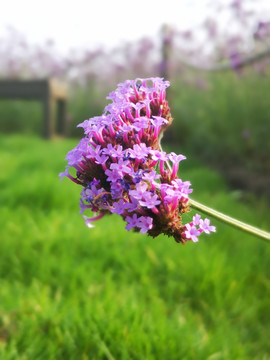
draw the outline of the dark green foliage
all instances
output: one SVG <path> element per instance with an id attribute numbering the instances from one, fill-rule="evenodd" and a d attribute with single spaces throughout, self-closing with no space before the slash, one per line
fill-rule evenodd
<path id="1" fill-rule="evenodd" d="M 42 104 L 38 101 L 20 100 L 14 100 L 10 99 L 6 100 L 0 98 L 0 134 L 6 133 L 7 134 L 11 133 L 36 134 L 42 134 L 43 116 L 42 108 Z"/>
<path id="2" fill-rule="evenodd" d="M 175 120 L 172 126 L 173 141 L 180 143 L 182 147 L 188 148 L 192 154 L 221 168 L 231 169 L 239 167 L 247 171 L 270 173 L 270 162 L 269 158 L 270 148 L 269 138 L 270 134 L 270 111 L 268 98 L 266 94 L 269 92 L 269 77 L 256 73 L 252 73 L 241 76 L 231 73 L 209 74 L 206 78 L 205 88 L 202 90 L 194 86 L 186 85 L 180 81 L 172 85 L 170 102 L 173 116 Z"/>
<path id="3" fill-rule="evenodd" d="M 269 158 L 270 148 L 270 110 L 268 96 L 270 89 L 268 76 L 249 70 L 241 75 L 229 72 L 207 74 L 189 73 L 185 74 L 186 78 L 170 79 L 171 83 L 168 94 L 168 98 L 174 120 L 170 128 L 166 132 L 164 140 L 178 144 L 192 155 L 223 170 L 226 175 L 230 171 L 243 172 L 243 176 L 253 174 L 255 178 L 258 173 L 266 175 L 270 173 L 270 162 Z M 105 106 L 109 102 L 105 97 L 117 86 L 110 81 L 106 85 L 94 77 L 83 85 L 70 85 L 68 108 L 68 126 L 67 133 L 73 137 L 82 137 L 82 128 L 76 128 L 78 124 L 91 117 L 101 115 Z M 9 132 L 42 134 L 42 111 L 40 103 L 5 100 L 0 100 L 0 133 L 11 133 Z M 263 189 L 269 187 L 267 182 Z M 199 81 L 203 86 L 198 86 Z"/>

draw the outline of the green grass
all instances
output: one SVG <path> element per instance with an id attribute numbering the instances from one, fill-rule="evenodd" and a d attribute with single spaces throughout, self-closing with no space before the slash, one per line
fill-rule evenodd
<path id="1" fill-rule="evenodd" d="M 189 243 L 183 246 L 166 237 L 161 236 L 155 239 L 126 231 L 122 219 L 113 215 L 102 219 L 93 230 L 86 228 L 78 209 L 80 188 L 66 179 L 61 183 L 57 175 L 65 167 L 64 156 L 76 143 L 71 140 L 46 141 L 30 137 L 10 136 L 0 138 L 0 230 L 0 360 L 43 359 L 197 359 L 208 360 L 227 359 L 270 359 L 269 333 L 270 329 L 270 270 L 269 266 L 270 244 L 213 220 L 217 228 L 217 233 L 210 236 L 202 236 L 198 244 Z M 192 181 L 194 189 L 194 198 L 240 219 L 269 230 L 269 208 L 263 199 L 256 201 L 251 198 L 243 204 L 238 201 L 237 193 L 229 191 L 220 176 L 189 159 L 183 165 L 181 176 Z"/>

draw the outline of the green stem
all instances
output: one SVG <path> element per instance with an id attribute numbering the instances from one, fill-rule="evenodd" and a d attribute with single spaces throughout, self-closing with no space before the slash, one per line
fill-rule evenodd
<path id="1" fill-rule="evenodd" d="M 202 212 L 218 219 L 228 224 L 244 231 L 262 238 L 265 240 L 270 241 L 270 233 L 267 232 L 240 221 L 222 213 L 217 211 L 198 202 L 192 199 L 189 199 L 190 205 L 194 208 Z"/>
<path id="2" fill-rule="evenodd" d="M 204 213 L 212 216 L 225 223 L 235 227 L 236 228 L 246 232 L 257 236 L 265 240 L 270 241 L 270 233 L 267 232 L 240 221 L 206 206 L 192 199 L 189 199 L 189 202 L 192 208 L 194 208 Z M 166 164 L 169 170 L 172 171 L 170 164 L 166 160 Z M 160 143 L 159 142 L 160 149 L 162 152 L 162 148 Z"/>

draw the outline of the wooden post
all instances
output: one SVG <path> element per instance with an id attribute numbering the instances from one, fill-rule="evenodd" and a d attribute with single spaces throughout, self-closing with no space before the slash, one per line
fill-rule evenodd
<path id="1" fill-rule="evenodd" d="M 49 89 L 47 89 L 47 93 L 45 97 L 44 95 L 43 102 L 43 135 L 44 137 L 49 139 L 52 138 L 55 127 L 53 115 L 53 100 L 51 95 Z"/>
<path id="2" fill-rule="evenodd" d="M 171 40 L 172 42 L 171 36 L 171 32 L 170 27 L 166 24 L 162 26 L 161 31 L 161 57 L 160 72 L 160 76 L 166 80 L 169 80 L 169 63 L 171 48 Z"/>
<path id="3" fill-rule="evenodd" d="M 172 45 L 172 31 L 168 24 L 164 24 L 161 29 L 161 54 L 160 73 L 160 77 L 164 78 L 164 80 L 169 80 L 169 73 L 170 61 Z M 167 142 L 171 142 L 173 139 L 174 135 L 173 130 L 173 126 L 168 128 L 167 129 L 164 135 L 164 141 Z M 166 88 L 166 98 L 170 106 L 170 88 Z"/>
<path id="4" fill-rule="evenodd" d="M 66 102 L 63 100 L 58 100 L 57 105 L 57 120 L 58 118 L 57 125 L 58 125 L 57 132 L 60 134 L 65 135 L 67 132 L 67 125 L 65 119 L 66 121 Z"/>

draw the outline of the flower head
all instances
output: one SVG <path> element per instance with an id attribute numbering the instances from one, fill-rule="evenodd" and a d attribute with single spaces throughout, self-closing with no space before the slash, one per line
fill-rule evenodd
<path id="1" fill-rule="evenodd" d="M 161 134 L 171 123 L 172 119 L 166 97 L 166 92 L 169 82 L 158 78 L 128 80 L 118 85 L 117 89 L 107 97 L 113 102 L 106 106 L 102 115 L 86 120 L 78 126 L 83 128 L 84 136 L 77 146 L 67 154 L 68 164 L 64 173 L 60 174 L 61 178 L 65 176 L 83 187 L 80 201 L 81 213 L 91 210 L 95 213 L 94 217 L 84 216 L 87 227 L 93 227 L 93 222 L 108 214 L 114 213 L 121 216 L 127 224 L 126 229 L 140 232 L 155 237 L 162 233 L 173 237 L 177 242 L 198 241 L 198 236 L 203 232 L 208 234 L 216 228 L 210 225 L 209 219 L 202 220 L 199 215 L 194 215 L 192 223 L 182 224 L 182 214 L 189 212 L 188 196 L 191 191 L 189 181 L 182 181 L 177 175 L 180 162 L 186 158 L 184 155 L 178 155 L 174 153 L 167 154 L 160 149 L 159 141 Z M 70 167 L 75 169 L 76 175 L 72 176 L 69 172 Z M 173 167 L 170 171 L 169 161 Z"/>

